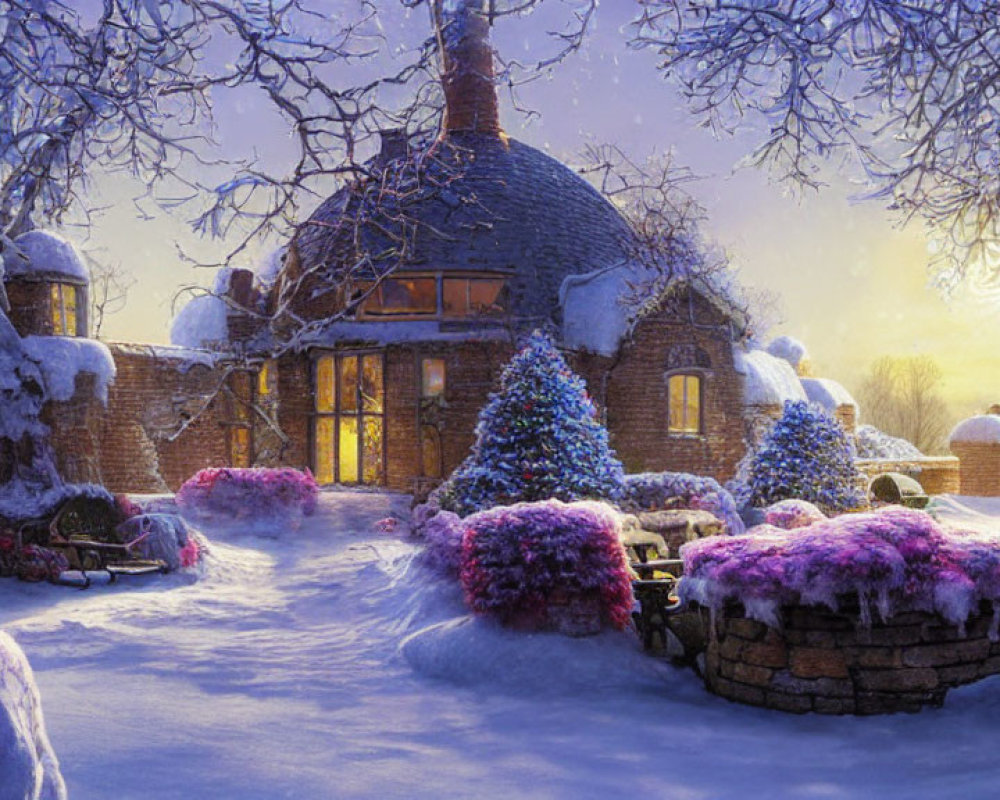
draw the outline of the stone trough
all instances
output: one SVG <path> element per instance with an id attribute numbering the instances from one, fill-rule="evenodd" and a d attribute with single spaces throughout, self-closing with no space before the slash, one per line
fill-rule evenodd
<path id="1" fill-rule="evenodd" d="M 789 712 L 862 715 L 917 711 L 926 706 L 941 706 L 949 689 L 1000 673 L 1000 642 L 991 642 L 988 634 L 993 615 L 992 605 L 984 604 L 968 621 L 963 632 L 937 615 L 920 612 L 901 613 L 885 621 L 873 619 L 870 629 L 860 625 L 856 598 L 845 598 L 838 613 L 814 606 L 786 606 L 781 611 L 781 630 L 746 617 L 740 604 L 731 604 L 716 613 L 713 625 L 709 610 L 696 606 L 704 632 L 704 680 L 709 691 L 733 701 Z"/>

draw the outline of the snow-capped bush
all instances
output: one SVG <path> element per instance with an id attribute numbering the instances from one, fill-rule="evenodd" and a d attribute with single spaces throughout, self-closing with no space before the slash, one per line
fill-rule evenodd
<path id="1" fill-rule="evenodd" d="M 555 498 L 567 501 L 586 499 L 615 499 L 621 491 L 623 468 L 608 445 L 608 433 L 597 419 L 596 410 L 581 379 L 573 374 L 548 337 L 536 331 L 503 371 L 500 391 L 491 395 L 488 403 L 480 414 L 472 453 L 446 482 L 440 496 L 442 507 L 464 516 L 496 505 Z"/>
<path id="2" fill-rule="evenodd" d="M 425 540 L 425 548 L 421 559 L 430 567 L 446 575 L 457 577 L 461 566 L 463 533 L 465 529 L 462 519 L 452 512 L 441 511 L 429 519 L 422 529 L 422 535 Z"/>
<path id="3" fill-rule="evenodd" d="M 801 401 L 785 403 L 783 415 L 774 425 L 751 458 L 748 481 L 750 502 L 759 508 L 786 499 L 803 499 L 815 504 L 827 514 L 858 508 L 864 502 L 862 493 L 857 489 L 858 473 L 855 467 L 851 445 L 840 424 L 820 407 Z"/>
<path id="4" fill-rule="evenodd" d="M 65 800 L 67 795 L 59 764 L 48 738 L 42 714 L 40 695 L 30 666 L 22 650 L 10 636 L 0 631 L 0 799 L 5 800 Z"/>
<path id="5" fill-rule="evenodd" d="M 115 498 L 102 486 L 95 484 L 58 484 L 44 489 L 15 480 L 10 483 L 0 487 L 0 521 L 5 519 L 11 522 L 16 522 L 28 519 L 47 516 L 54 513 L 62 504 L 72 499 L 83 498 L 104 501 L 110 507 L 115 507 Z"/>
<path id="6" fill-rule="evenodd" d="M 170 571 L 194 566 L 198 563 L 203 549 L 196 537 L 179 516 L 168 514 L 145 514 L 132 517 L 119 527 L 124 544 L 132 544 L 132 553 L 142 559 L 163 561 Z"/>
<path id="7" fill-rule="evenodd" d="M 316 509 L 318 487 L 311 473 L 289 468 L 210 468 L 199 472 L 182 485 L 176 496 L 178 504 L 183 511 L 196 514 L 211 513 L 256 521 L 260 520 L 269 524 L 277 518 L 296 524 L 302 517 L 311 515 Z"/>
<path id="8" fill-rule="evenodd" d="M 863 459 L 896 460 L 922 459 L 923 455 L 917 447 L 905 439 L 891 436 L 870 425 L 862 425 L 857 428 L 855 435 L 857 457 Z"/>
<path id="9" fill-rule="evenodd" d="M 731 601 L 743 602 L 748 615 L 776 627 L 782 605 L 823 605 L 835 610 L 845 594 L 859 597 L 862 624 L 870 624 L 872 603 L 883 619 L 905 611 L 936 612 L 953 624 L 961 625 L 983 600 L 993 603 L 997 613 L 990 636 L 995 640 L 1000 619 L 1000 535 L 942 528 L 925 512 L 894 506 L 867 513 L 842 515 L 787 532 L 770 526 L 754 527 L 746 537 L 711 537 L 683 545 L 684 576 L 678 589 L 682 597 L 716 609 Z"/>
<path id="10" fill-rule="evenodd" d="M 789 530 L 806 526 L 826 518 L 825 514 L 813 504 L 803 500 L 791 499 L 780 501 L 770 506 L 763 511 L 766 524 L 780 529 Z"/>
<path id="11" fill-rule="evenodd" d="M 545 628 L 551 602 L 576 597 L 586 597 L 598 600 L 603 618 L 619 629 L 628 623 L 633 602 L 625 552 L 620 542 L 620 516 L 609 505 L 589 501 L 569 503 L 551 500 L 498 507 L 470 516 L 464 520 L 465 531 L 462 544 L 461 579 L 467 601 L 475 612 L 494 616 L 505 622 Z"/>
<path id="12" fill-rule="evenodd" d="M 626 512 L 652 511 L 681 508 L 705 510 L 715 515 L 723 524 L 726 532 L 733 535 L 744 533 L 744 525 L 739 516 L 736 502 L 731 493 L 711 477 L 698 476 L 686 473 L 661 472 L 625 475 L 623 496 L 619 504 Z"/>

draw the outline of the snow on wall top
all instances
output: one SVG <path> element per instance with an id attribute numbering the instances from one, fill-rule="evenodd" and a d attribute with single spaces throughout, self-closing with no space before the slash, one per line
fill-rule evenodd
<path id="1" fill-rule="evenodd" d="M 1000 443 L 1000 415 L 987 414 L 974 416 L 961 422 L 954 428 L 949 436 L 949 445 L 960 443 L 980 443 L 987 444 Z"/>
<path id="2" fill-rule="evenodd" d="M 786 361 L 798 372 L 800 366 L 802 362 L 808 359 L 808 353 L 804 344 L 795 338 L 788 336 L 780 336 L 771 341 L 765 350 L 771 355 Z"/>
<path id="3" fill-rule="evenodd" d="M 846 388 L 834 380 L 823 378 L 802 378 L 800 381 L 809 401 L 818 404 L 827 410 L 832 412 L 843 406 L 853 406 L 857 413 L 858 405 Z"/>
<path id="4" fill-rule="evenodd" d="M 802 384 L 788 361 L 770 354 L 764 350 L 754 349 L 749 351 L 738 345 L 734 345 L 734 364 L 737 371 L 744 375 L 744 406 L 781 406 L 788 400 L 808 400 Z"/>
<path id="5" fill-rule="evenodd" d="M 8 276 L 55 274 L 81 282 L 88 282 L 89 272 L 82 257 L 71 242 L 51 232 L 42 230 L 33 230 L 20 235 L 13 240 L 21 255 L 15 254 L 4 259 L 4 268 Z"/>
<path id="6" fill-rule="evenodd" d="M 81 371 L 96 375 L 95 396 L 106 405 L 108 398 L 108 387 L 114 380 L 116 373 L 115 363 L 109 349 L 101 342 L 84 338 L 28 336 L 23 339 L 24 351 L 39 363 L 49 399 L 58 402 L 68 401 L 74 394 L 76 377 Z"/>
<path id="7" fill-rule="evenodd" d="M 179 346 L 155 344 L 145 344 L 129 342 L 115 342 L 111 344 L 113 351 L 131 355 L 141 355 L 160 360 L 177 361 L 176 368 L 181 372 L 185 372 L 193 366 L 215 367 L 223 355 L 215 351 Z"/>
<path id="8" fill-rule="evenodd" d="M 336 321 L 317 331 L 310 331 L 300 336 L 293 344 L 297 348 L 331 345 L 343 342 L 360 342 L 379 345 L 406 342 L 437 341 L 502 340 L 509 337 L 509 332 L 503 327 L 477 329 L 474 333 L 465 328 L 456 330 L 442 330 L 440 322 L 425 320 L 421 321 Z"/>
<path id="9" fill-rule="evenodd" d="M 870 425 L 862 425 L 857 428 L 855 437 L 858 457 L 863 459 L 902 460 L 925 458 L 922 452 L 914 445 L 906 439 L 891 436 Z"/>

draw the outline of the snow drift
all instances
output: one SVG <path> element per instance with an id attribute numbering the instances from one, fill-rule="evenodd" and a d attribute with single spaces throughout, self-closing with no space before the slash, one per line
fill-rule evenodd
<path id="1" fill-rule="evenodd" d="M 48 738 L 42 715 L 40 695 L 29 664 L 21 649 L 11 637 L 0 631 L 0 800 L 64 800 L 67 796 L 59 765 Z"/>

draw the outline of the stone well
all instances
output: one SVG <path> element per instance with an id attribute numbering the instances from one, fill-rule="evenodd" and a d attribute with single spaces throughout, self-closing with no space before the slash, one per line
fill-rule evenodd
<path id="1" fill-rule="evenodd" d="M 988 640 L 993 607 L 985 605 L 967 622 L 965 634 L 935 614 L 912 612 L 899 614 L 884 622 L 874 619 L 870 630 L 860 627 L 857 603 L 847 600 L 838 614 L 819 607 L 790 606 L 782 609 L 781 631 L 745 617 L 742 606 L 734 603 L 717 613 L 713 627 L 708 609 L 698 608 L 707 634 L 704 674 L 707 689 L 730 700 L 788 712 L 859 715 L 917 711 L 926 706 L 941 706 L 949 689 L 1000 672 L 1000 644 Z"/>

